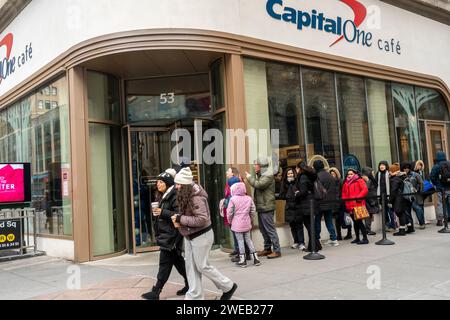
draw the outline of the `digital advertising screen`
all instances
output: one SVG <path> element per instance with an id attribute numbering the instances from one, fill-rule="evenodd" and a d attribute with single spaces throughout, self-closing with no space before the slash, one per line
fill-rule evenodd
<path id="1" fill-rule="evenodd" d="M 15 203 L 20 203 L 27 202 L 31 201 L 31 188 L 30 163 L 0 163 L 0 204 Z"/>

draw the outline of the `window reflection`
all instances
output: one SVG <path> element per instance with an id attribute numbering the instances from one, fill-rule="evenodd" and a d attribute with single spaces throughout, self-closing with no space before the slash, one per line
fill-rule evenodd
<path id="1" fill-rule="evenodd" d="M 303 84 L 307 130 L 307 148 L 308 160 L 315 155 L 323 155 L 327 160 L 330 166 L 341 168 L 341 160 L 340 147 L 337 116 L 336 99 L 333 74 L 329 72 L 318 70 L 302 68 Z"/>
<path id="2" fill-rule="evenodd" d="M 32 173 L 32 205 L 37 211 L 37 233 L 61 236 L 72 236 L 72 221 L 70 185 L 70 157 L 69 124 L 69 111 L 66 78 L 61 78 L 50 85 L 6 109 L 0 112 L 0 162 L 30 162 Z"/>

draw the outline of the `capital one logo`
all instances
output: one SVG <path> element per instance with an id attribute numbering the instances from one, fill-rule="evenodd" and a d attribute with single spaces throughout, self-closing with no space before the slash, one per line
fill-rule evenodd
<path id="1" fill-rule="evenodd" d="M 32 58 L 33 51 L 32 50 L 32 43 L 27 44 L 22 52 L 16 56 L 12 56 L 12 53 L 14 41 L 14 37 L 12 33 L 8 33 L 7 35 L 3 37 L 0 41 L 0 86 L 4 79 L 5 80 L 16 72 L 18 68 L 21 68 L 29 62 Z"/>
<path id="2" fill-rule="evenodd" d="M 285 0 L 267 0 L 266 7 L 267 14 L 274 19 L 293 24 L 300 31 L 306 28 L 324 32 L 330 34 L 336 35 L 337 39 L 328 46 L 332 47 L 344 40 L 351 44 L 356 44 L 365 47 L 376 47 L 380 50 L 400 55 L 400 41 L 398 41 L 395 47 L 395 39 L 374 39 L 373 33 L 359 28 L 368 16 L 368 10 L 364 4 L 356 0 L 336 0 L 336 2 L 345 5 L 351 9 L 353 13 L 353 19 L 344 19 L 343 17 L 326 14 L 315 9 L 310 11 L 300 8 L 293 8 L 285 5 Z M 378 6 L 375 11 L 379 19 L 380 12 Z M 379 26 L 379 22 L 375 25 Z"/>

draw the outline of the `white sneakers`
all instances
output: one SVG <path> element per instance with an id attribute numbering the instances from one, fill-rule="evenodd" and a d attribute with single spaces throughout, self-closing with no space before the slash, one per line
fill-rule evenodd
<path id="1" fill-rule="evenodd" d="M 295 243 L 291 246 L 292 249 L 305 250 L 306 248 L 307 247 L 303 244 L 299 244 Z"/>
<path id="2" fill-rule="evenodd" d="M 339 244 L 337 240 L 334 240 L 334 241 L 330 239 L 330 240 L 327 241 L 326 244 L 331 246 L 334 247 L 339 246 Z"/>

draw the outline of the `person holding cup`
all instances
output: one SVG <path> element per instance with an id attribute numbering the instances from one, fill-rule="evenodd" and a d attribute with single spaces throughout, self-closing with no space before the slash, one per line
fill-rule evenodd
<path id="1" fill-rule="evenodd" d="M 159 202 L 152 202 L 152 212 L 155 219 L 155 231 L 157 243 L 160 247 L 160 252 L 159 269 L 157 277 L 157 282 L 150 292 L 143 294 L 142 298 L 149 300 L 159 300 L 159 296 L 165 284 L 169 278 L 173 265 L 184 279 L 185 287 L 177 292 L 177 295 L 185 295 L 189 288 L 187 279 L 185 263 L 182 253 L 183 238 L 173 224 L 171 217 L 177 213 L 177 208 L 176 197 L 177 191 L 174 185 L 174 179 L 168 172 L 163 172 L 157 178 L 157 186 L 158 192 L 162 195 Z"/>

